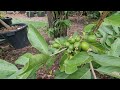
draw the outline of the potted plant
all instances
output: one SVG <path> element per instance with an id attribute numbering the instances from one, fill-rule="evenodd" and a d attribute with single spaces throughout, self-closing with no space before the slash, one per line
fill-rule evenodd
<path id="1" fill-rule="evenodd" d="M 27 36 L 27 28 L 28 26 L 26 24 L 22 23 L 15 24 L 11 25 L 11 26 L 7 24 L 1 19 L 0 18 L 0 22 L 5 28 L 4 27 L 1 31 L 0 29 L 0 35 L 4 36 L 4 37 L 15 49 L 19 49 L 24 47 L 30 44 L 29 43 Z"/>

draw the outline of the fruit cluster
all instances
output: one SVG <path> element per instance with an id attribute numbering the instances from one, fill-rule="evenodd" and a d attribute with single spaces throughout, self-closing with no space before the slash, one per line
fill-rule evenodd
<path id="1" fill-rule="evenodd" d="M 93 43 L 96 42 L 96 38 L 97 39 L 95 35 L 89 35 L 85 38 L 78 35 L 74 36 L 75 37 L 72 36 L 69 38 L 68 39 L 64 44 L 64 46 L 62 47 L 67 48 L 67 51 L 68 53 L 73 55 L 81 51 L 87 51 L 91 48 L 90 47 L 89 43 Z M 58 43 L 54 43 L 52 46 L 57 49 L 61 47 L 60 46 Z"/>

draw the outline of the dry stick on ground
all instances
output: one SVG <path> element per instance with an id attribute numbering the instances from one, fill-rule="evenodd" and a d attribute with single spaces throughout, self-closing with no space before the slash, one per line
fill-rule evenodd
<path id="1" fill-rule="evenodd" d="M 0 18 L 0 23 L 8 29 L 8 30 L 12 28 L 2 20 Z"/>
<path id="2" fill-rule="evenodd" d="M 104 19 L 107 15 L 108 15 L 109 11 L 103 11 L 103 13 L 98 22 L 95 29 L 94 30 L 93 29 L 94 33 L 98 30 Z M 90 64 L 91 71 L 93 75 L 94 79 L 97 79 L 96 75 L 94 71 L 94 69 L 91 61 Z"/>

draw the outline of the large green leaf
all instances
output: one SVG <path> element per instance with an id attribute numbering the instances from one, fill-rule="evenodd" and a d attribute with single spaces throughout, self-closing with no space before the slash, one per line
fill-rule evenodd
<path id="1" fill-rule="evenodd" d="M 31 76 L 31 74 L 34 75 L 37 70 L 41 67 L 46 64 L 47 61 L 50 58 L 50 56 L 44 54 L 36 54 L 36 55 L 34 55 L 29 59 L 29 62 L 22 68 L 23 72 L 22 72 L 19 74 L 19 77 L 22 77 L 22 78 L 25 77 L 24 79 L 26 79 L 28 76 Z M 26 73 L 28 73 L 26 74 Z M 24 76 L 25 75 L 25 76 Z M 27 75 L 27 76 L 26 76 Z"/>
<path id="2" fill-rule="evenodd" d="M 15 65 L 5 61 L 5 60 L 0 59 L 0 79 L 7 78 L 13 74 L 17 71 L 18 71 L 17 67 Z"/>
<path id="3" fill-rule="evenodd" d="M 90 69 L 88 64 L 84 65 L 84 66 L 80 68 L 79 67 L 77 71 L 71 74 L 67 74 L 64 72 L 57 71 L 57 73 L 55 73 L 55 79 L 91 79 L 91 74 Z"/>
<path id="4" fill-rule="evenodd" d="M 120 26 L 120 15 L 118 14 L 116 15 L 115 14 L 111 15 L 111 16 L 104 19 L 104 22 L 108 23 L 115 26 Z"/>
<path id="5" fill-rule="evenodd" d="M 92 55 L 94 59 L 93 60 L 99 64 L 103 66 L 116 66 L 120 67 L 120 58 L 118 57 L 111 56 L 107 55 L 103 54 L 105 55 L 101 55 L 92 53 L 90 54 Z"/>
<path id="6" fill-rule="evenodd" d="M 65 71 L 67 74 L 71 74 L 75 72 L 76 70 L 77 72 L 77 67 L 90 61 L 91 61 L 90 56 L 85 52 L 80 52 L 74 56 L 69 60 L 66 60 L 64 61 Z"/>
<path id="7" fill-rule="evenodd" d="M 60 70 L 61 72 L 65 71 L 64 61 L 68 59 L 68 55 L 66 54 L 65 54 L 61 57 L 60 64 Z"/>
<path id="8" fill-rule="evenodd" d="M 105 30 L 103 31 L 106 32 L 108 34 L 113 35 L 113 30 L 111 29 L 113 29 L 111 25 L 103 25 L 102 24 L 101 29 Z"/>
<path id="9" fill-rule="evenodd" d="M 89 43 L 91 48 L 93 51 L 93 52 L 98 53 L 104 53 L 105 52 L 105 48 L 99 43 Z"/>
<path id="10" fill-rule="evenodd" d="M 15 64 L 25 65 L 28 61 L 29 62 L 30 57 L 31 59 L 32 54 L 31 53 L 27 53 L 23 55 L 18 58 L 15 62 Z"/>
<path id="11" fill-rule="evenodd" d="M 120 38 L 117 38 L 111 46 L 111 50 L 109 51 L 109 55 L 113 56 L 118 57 L 120 56 Z"/>
<path id="12" fill-rule="evenodd" d="M 45 40 L 35 27 L 31 25 L 29 25 L 28 36 L 28 38 L 33 47 L 34 47 L 40 51 L 41 52 L 47 54 L 49 54 L 48 49 L 48 45 Z"/>
<path id="13" fill-rule="evenodd" d="M 107 66 L 102 66 L 104 67 L 101 67 L 97 69 L 96 70 L 101 73 L 104 74 L 108 75 L 113 77 L 120 78 L 120 67 Z"/>

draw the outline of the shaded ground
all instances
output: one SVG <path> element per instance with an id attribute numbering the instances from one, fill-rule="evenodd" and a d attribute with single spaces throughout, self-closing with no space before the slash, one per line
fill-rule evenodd
<path id="1" fill-rule="evenodd" d="M 18 50 L 14 49 L 11 45 L 8 44 L 10 43 L 4 43 L 6 44 L 2 44 L 1 43 L 0 48 L 2 48 L 2 51 L 0 53 L 0 59 L 3 59 L 8 61 L 9 62 L 14 63 L 17 58 L 25 53 L 30 53 L 35 54 L 40 53 L 34 48 L 30 46 L 32 45 L 30 45 L 26 47 L 21 49 L 16 49 Z M 68 36 L 69 36 L 75 32 L 77 31 L 77 32 L 81 33 L 81 32 L 83 29 L 84 25 L 88 24 L 89 23 L 86 19 L 85 17 L 79 17 L 81 18 L 75 17 L 70 17 L 71 22 L 72 20 L 72 25 L 68 31 L 67 34 L 68 32 Z M 28 18 L 26 15 L 22 14 L 15 14 L 17 15 L 12 14 L 9 14 L 5 15 L 13 18 L 16 19 L 21 19 L 33 21 L 42 21 L 47 22 L 47 17 L 38 17 Z M 46 78 L 50 79 L 48 78 L 53 78 L 54 76 L 49 74 L 49 72 L 46 72 L 45 68 L 38 70 L 37 74 L 37 78 Z M 50 39 L 47 34 L 48 33 L 45 33 L 46 28 L 40 28 L 39 30 L 42 35 L 43 35 L 47 42 L 51 41 L 50 40 Z M 57 60 L 51 69 L 52 69 L 53 72 L 58 66 L 58 62 Z M 59 60 L 59 55 L 58 58 Z"/>

